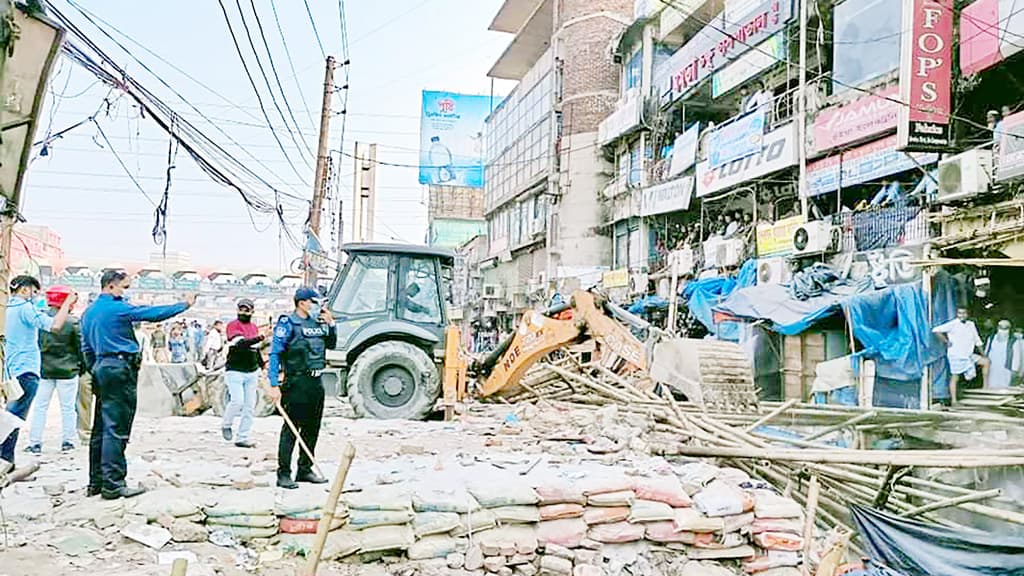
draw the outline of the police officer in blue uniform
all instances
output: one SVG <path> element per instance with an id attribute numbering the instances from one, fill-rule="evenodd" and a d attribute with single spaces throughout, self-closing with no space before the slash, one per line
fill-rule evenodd
<path id="1" fill-rule="evenodd" d="M 279 403 L 298 430 L 303 442 L 314 453 L 320 430 L 325 395 L 320 376 L 326 365 L 326 349 L 335 347 L 337 339 L 335 323 L 330 311 L 319 307 L 319 294 L 314 288 L 302 287 L 297 290 L 294 297 L 295 311 L 290 315 L 281 317 L 275 327 L 268 369 L 270 388 L 269 396 L 272 401 Z M 320 484 L 328 481 L 313 471 L 313 461 L 300 450 L 296 475 L 292 479 L 291 464 L 297 439 L 286 422 L 281 429 L 278 456 L 277 486 L 288 489 L 298 488 L 297 482 Z M 283 369 L 284 381 L 279 378 Z"/>
<path id="2" fill-rule="evenodd" d="M 131 498 L 144 492 L 144 488 L 130 488 L 125 485 L 126 472 L 125 448 L 130 436 L 136 409 L 138 371 L 141 360 L 141 348 L 135 336 L 133 324 L 139 322 L 160 322 L 187 311 L 197 301 L 194 293 L 180 303 L 164 306 L 133 306 L 124 299 L 125 292 L 130 286 L 130 279 L 124 271 L 107 271 L 101 278 L 102 293 L 86 310 L 81 321 L 81 349 L 93 378 L 92 390 L 95 397 L 93 427 L 90 440 L 88 496 L 101 495 L 105 499 Z"/>

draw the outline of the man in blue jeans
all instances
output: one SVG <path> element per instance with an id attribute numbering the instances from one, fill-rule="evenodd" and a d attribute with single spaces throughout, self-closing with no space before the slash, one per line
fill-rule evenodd
<path id="1" fill-rule="evenodd" d="M 7 411 L 22 419 L 27 415 L 37 390 L 41 371 L 41 352 L 39 342 L 39 331 L 60 331 L 77 301 L 77 294 L 72 292 L 52 318 L 34 304 L 42 287 L 36 278 L 26 275 L 19 275 L 10 282 L 10 297 L 7 304 L 5 331 L 6 344 L 5 353 L 5 378 L 17 378 L 24 394 L 7 405 Z M 14 455 L 19 433 L 16 428 L 4 441 L 0 450 L 0 458 L 14 464 Z"/>
<path id="2" fill-rule="evenodd" d="M 250 439 L 250 434 L 257 400 L 259 371 L 265 364 L 259 348 L 266 337 L 252 321 L 254 304 L 251 300 L 243 298 L 237 304 L 237 319 L 228 323 L 226 329 L 228 345 L 225 378 L 229 399 L 224 411 L 222 423 L 222 434 L 225 440 L 230 441 L 234 438 L 236 447 L 253 448 L 257 445 Z M 240 420 L 237 435 L 232 435 L 233 420 L 240 415 Z"/>
<path id="3" fill-rule="evenodd" d="M 196 295 L 190 295 L 180 303 L 163 306 L 134 306 L 124 300 L 124 294 L 130 287 L 130 280 L 125 272 L 112 270 L 104 273 L 101 279 L 102 293 L 86 311 L 81 321 L 82 351 L 93 378 L 93 392 L 96 398 L 92 432 L 90 440 L 89 496 L 101 495 L 108 500 L 137 496 L 146 490 L 140 488 L 128 488 L 125 483 L 127 472 L 125 449 L 129 440 L 136 410 L 138 370 L 141 359 L 141 349 L 134 332 L 133 322 L 162 322 L 186 311 L 195 303 Z"/>

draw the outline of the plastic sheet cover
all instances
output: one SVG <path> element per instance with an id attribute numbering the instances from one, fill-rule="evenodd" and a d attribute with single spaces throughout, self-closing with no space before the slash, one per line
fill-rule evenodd
<path id="1" fill-rule="evenodd" d="M 709 332 L 720 340 L 739 341 L 739 325 L 735 322 L 723 322 L 716 324 L 714 320 L 713 308 L 735 291 L 753 285 L 756 280 L 756 261 L 751 259 L 746 261 L 735 277 L 725 277 L 711 278 L 689 282 L 683 289 L 682 295 L 691 313 L 707 328 Z"/>
<path id="2" fill-rule="evenodd" d="M 906 573 L 914 575 L 945 576 L 1024 575 L 1024 539 L 1004 536 L 996 533 L 959 530 L 899 517 L 867 507 L 851 504 L 851 513 L 867 554 L 874 560 Z"/>

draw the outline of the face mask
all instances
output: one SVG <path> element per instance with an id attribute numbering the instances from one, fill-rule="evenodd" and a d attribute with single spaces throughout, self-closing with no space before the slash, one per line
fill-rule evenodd
<path id="1" fill-rule="evenodd" d="M 317 318 L 320 314 L 320 309 L 321 311 L 320 305 L 315 303 L 311 303 L 308 311 L 310 318 Z"/>
<path id="2" fill-rule="evenodd" d="M 250 314 L 245 314 L 239 313 L 237 317 L 240 322 L 244 323 L 248 323 L 252 320 L 252 315 Z"/>

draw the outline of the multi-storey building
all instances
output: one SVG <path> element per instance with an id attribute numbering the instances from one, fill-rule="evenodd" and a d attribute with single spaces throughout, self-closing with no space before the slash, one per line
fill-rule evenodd
<path id="1" fill-rule="evenodd" d="M 431 185 L 427 187 L 429 192 L 428 207 L 428 232 L 427 245 L 456 248 L 475 237 L 484 233 L 486 228 L 483 206 L 483 190 L 479 188 L 456 186 Z"/>
<path id="2" fill-rule="evenodd" d="M 512 42 L 490 70 L 490 77 L 517 80 L 518 84 L 488 119 L 486 129 L 486 185 L 484 199 L 488 239 L 487 258 L 483 261 L 485 306 L 488 313 L 514 313 L 527 308 L 546 298 L 554 290 L 568 290 L 583 281 L 595 281 L 608 263 L 610 242 L 601 227 L 601 208 L 596 199 L 608 176 L 609 167 L 595 141 L 600 122 L 611 112 L 618 97 L 616 63 L 608 48 L 629 23 L 633 3 L 627 0 L 505 0 L 489 29 L 514 34 Z"/>

